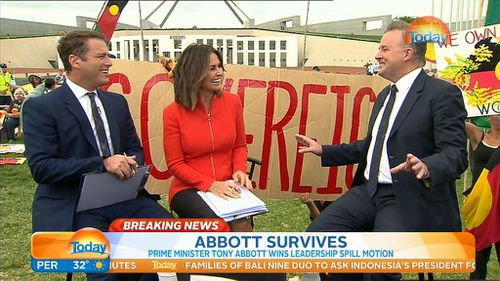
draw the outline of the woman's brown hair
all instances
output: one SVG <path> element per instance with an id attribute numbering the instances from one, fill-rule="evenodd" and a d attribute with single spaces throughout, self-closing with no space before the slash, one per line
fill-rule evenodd
<path id="1" fill-rule="evenodd" d="M 173 71 L 174 75 L 174 80 L 175 102 L 191 110 L 195 108 L 199 98 L 198 94 L 201 84 L 209 72 L 210 56 L 212 53 L 216 54 L 219 59 L 221 66 L 224 70 L 221 53 L 210 45 L 198 44 L 191 44 L 183 51 L 179 58 Z"/>

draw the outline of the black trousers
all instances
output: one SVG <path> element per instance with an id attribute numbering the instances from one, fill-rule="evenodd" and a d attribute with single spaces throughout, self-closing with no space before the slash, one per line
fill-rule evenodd
<path id="1" fill-rule="evenodd" d="M 487 272 L 487 265 L 489 261 L 491 253 L 492 247 L 493 246 L 490 246 L 480 251 L 476 251 L 476 267 L 475 271 L 470 274 L 470 280 L 486 280 Z M 497 256 L 497 261 L 500 265 L 500 242 L 494 243 L 495 247 Z"/>
<path id="2" fill-rule="evenodd" d="M 398 205 L 394 193 L 393 186 L 389 184 L 378 184 L 376 193 L 372 199 L 369 194 L 366 185 L 355 186 L 326 208 L 320 214 L 308 227 L 307 232 L 360 232 L 373 231 L 380 232 L 405 231 L 405 227 L 402 219 L 399 214 Z M 347 280 L 351 281 L 360 280 L 375 280 L 379 281 L 392 280 L 401 280 L 401 274 L 367 274 L 357 273 L 347 274 L 331 273 L 327 275 L 321 274 L 322 280 Z"/>
<path id="3" fill-rule="evenodd" d="M 146 195 L 141 194 L 135 199 L 100 208 L 79 212 L 75 214 L 75 229 L 78 229 L 86 227 L 93 227 L 104 232 L 108 231 L 108 228 L 112 221 L 119 218 L 172 218 L 174 217 L 155 200 Z M 92 281 L 157 281 L 159 276 L 155 273 L 147 273 L 143 274 L 87 274 L 87 280 Z"/>
<path id="4" fill-rule="evenodd" d="M 172 209 L 182 218 L 219 218 L 197 193 L 198 189 L 190 189 L 184 190 L 176 194 L 172 200 Z M 264 280 L 271 281 L 286 281 L 286 274 L 266 273 L 248 273 L 244 274 L 240 273 L 235 274 L 227 273 L 202 274 L 206 275 L 218 276 L 222 277 L 242 281 Z M 177 274 L 178 281 L 190 281 L 190 274 Z"/>

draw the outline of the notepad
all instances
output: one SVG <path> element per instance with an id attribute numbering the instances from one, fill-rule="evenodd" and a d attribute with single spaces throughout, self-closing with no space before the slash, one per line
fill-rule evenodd
<path id="1" fill-rule="evenodd" d="M 121 180 L 116 175 L 109 173 L 97 173 L 84 175 L 81 185 L 81 191 L 79 200 L 77 205 L 76 212 L 103 207 L 122 202 L 136 198 L 141 188 L 143 188 L 147 180 L 149 170 L 149 166 L 142 166 L 137 168 L 137 170 L 134 176 L 126 180 Z"/>
<path id="2" fill-rule="evenodd" d="M 231 221 L 242 218 L 269 212 L 265 203 L 254 194 L 246 188 L 239 185 L 241 191 L 240 198 L 230 198 L 227 200 L 218 196 L 211 192 L 206 192 L 198 191 L 198 193 L 207 204 L 214 212 L 218 216 L 226 221 Z"/>

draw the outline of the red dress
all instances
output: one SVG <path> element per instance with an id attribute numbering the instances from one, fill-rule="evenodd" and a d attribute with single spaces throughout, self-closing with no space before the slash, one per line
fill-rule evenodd
<path id="1" fill-rule="evenodd" d="M 174 177 L 169 190 L 169 201 L 171 202 L 176 193 L 186 189 L 193 188 L 203 191 L 207 191 L 214 181 L 224 181 L 232 178 L 232 174 L 238 170 L 246 172 L 246 166 L 247 150 L 242 107 L 239 96 L 224 92 L 219 96 L 214 96 L 209 114 L 205 109 L 200 98 L 193 112 L 174 102 L 166 107 L 163 113 L 164 127 L 163 142 L 165 150 L 165 156 L 169 170 Z"/>

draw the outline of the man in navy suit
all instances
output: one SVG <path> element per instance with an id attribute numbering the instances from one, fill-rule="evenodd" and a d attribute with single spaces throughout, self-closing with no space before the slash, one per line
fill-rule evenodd
<path id="1" fill-rule="evenodd" d="M 173 217 L 153 197 L 144 190 L 135 199 L 100 208 L 75 213 L 79 190 L 79 185 L 83 174 L 94 172 L 109 172 L 124 180 L 132 177 L 137 166 L 143 164 L 143 151 L 126 100 L 122 95 L 103 91 L 97 88 L 108 83 L 109 70 L 112 65 L 105 38 L 102 34 L 90 31 L 75 31 L 67 34 L 59 40 L 58 51 L 67 73 L 67 78 L 62 86 L 49 94 L 31 99 L 25 104 L 24 125 L 25 143 L 29 166 L 34 179 L 38 183 L 33 202 L 33 231 L 71 231 L 86 227 L 93 227 L 106 232 L 112 221 L 118 218 L 169 218 Z M 157 274 L 112 275 L 100 274 L 88 274 L 88 280 L 158 280 Z"/>
<path id="2" fill-rule="evenodd" d="M 465 123 L 466 112 L 460 90 L 455 86 L 442 80 L 427 76 L 422 68 L 425 64 L 426 44 L 411 45 L 405 43 L 404 36 L 409 24 L 401 22 L 392 22 L 382 38 L 376 58 L 379 63 L 379 75 L 390 81 L 394 86 L 388 86 L 379 93 L 371 114 L 366 138 L 349 144 L 331 145 L 322 146 L 310 138 L 296 134 L 296 140 L 306 146 L 299 149 L 299 153 L 311 152 L 321 157 L 322 166 L 336 166 L 359 163 L 353 182 L 353 187 L 321 213 L 319 217 L 309 225 L 308 231 L 342 231 L 349 232 L 372 231 L 461 231 L 461 224 L 454 182 L 465 170 L 467 166 Z M 400 274 L 335 274 L 324 280 L 400 280 Z M 392 108 L 388 114 L 384 114 L 386 108 Z M 381 130 L 381 124 L 385 124 L 386 130 Z M 393 93 L 394 100 L 389 96 Z"/>

